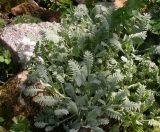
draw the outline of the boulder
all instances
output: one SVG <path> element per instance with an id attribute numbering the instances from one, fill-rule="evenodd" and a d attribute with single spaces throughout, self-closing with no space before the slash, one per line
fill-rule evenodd
<path id="1" fill-rule="evenodd" d="M 11 14 L 15 16 L 16 16 L 24 14 L 30 14 L 32 16 L 37 17 L 44 21 L 54 22 L 53 21 L 59 22 L 60 20 L 60 12 L 58 11 L 54 11 L 46 9 L 40 6 L 33 0 L 28 0 L 28 2 L 25 2 L 20 4 L 16 6 L 11 9 Z"/>
<path id="2" fill-rule="evenodd" d="M 40 23 L 27 23 L 12 25 L 6 26 L 5 29 L 4 27 L 0 33 L 0 45 L 1 45 L 10 50 L 13 58 L 14 60 L 24 62 L 28 62 L 30 59 L 32 57 L 35 46 L 36 45 L 38 41 L 43 41 L 46 36 L 47 38 L 47 34 L 50 33 L 49 37 L 52 38 L 52 41 L 58 42 L 59 38 L 58 33 L 59 32 L 61 28 L 60 24 L 59 24 L 55 22 L 51 23 L 52 22 L 42 22 Z"/>

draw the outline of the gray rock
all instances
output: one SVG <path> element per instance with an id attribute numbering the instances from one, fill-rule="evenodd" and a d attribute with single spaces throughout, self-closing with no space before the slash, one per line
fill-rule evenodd
<path id="1" fill-rule="evenodd" d="M 12 54 L 14 60 L 19 61 L 19 60 L 25 62 L 29 61 L 31 57 L 33 54 L 34 48 L 36 44 L 38 41 L 42 41 L 46 36 L 49 32 L 50 33 L 49 36 L 52 40 L 53 42 L 54 40 L 56 44 L 59 40 L 58 32 L 61 30 L 61 26 L 57 23 L 43 22 L 41 23 L 35 24 L 37 23 L 31 23 L 27 24 L 27 23 L 13 25 L 7 26 L 0 32 L 0 44 L 10 50 Z"/>

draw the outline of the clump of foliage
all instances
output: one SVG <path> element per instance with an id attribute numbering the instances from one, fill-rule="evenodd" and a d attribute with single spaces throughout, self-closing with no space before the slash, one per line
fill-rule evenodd
<path id="1" fill-rule="evenodd" d="M 37 23 L 42 22 L 42 20 L 36 17 L 32 17 L 34 16 L 23 14 L 25 15 L 22 15 L 15 17 L 13 21 L 12 22 L 13 24 L 24 23 Z"/>
<path id="2" fill-rule="evenodd" d="M 72 11 L 73 5 L 73 1 L 71 0 L 43 0 L 47 5 L 47 7 L 51 10 L 55 11 L 59 11 L 61 14 L 61 16 L 64 16 L 68 13 Z"/>
<path id="3" fill-rule="evenodd" d="M 4 20 L 0 18 L 0 29 L 3 28 L 6 24 L 5 20 Z"/>
<path id="4" fill-rule="evenodd" d="M 160 115 L 159 101 L 157 91 L 159 91 L 159 66 L 152 58 L 153 52 L 156 52 L 157 47 L 152 46 L 151 50 L 146 50 L 143 45 L 147 37 L 147 32 L 150 28 L 152 15 L 143 12 L 143 8 L 147 1 L 143 0 L 140 1 L 128 0 L 128 4 L 126 7 L 119 9 L 114 9 L 114 7 L 108 7 L 104 4 L 97 4 L 89 10 L 86 6 L 82 4 L 75 8 L 74 12 L 70 14 L 64 19 L 62 21 L 63 29 L 60 31 L 59 36 L 52 34 L 57 41 L 52 41 L 47 38 L 51 38 L 51 34 L 46 35 L 46 39 L 44 41 L 40 42 L 35 51 L 35 58 L 31 61 L 29 66 L 32 68 L 32 73 L 30 74 L 26 83 L 27 87 L 24 89 L 23 93 L 27 96 L 33 97 L 33 101 L 34 101 L 41 106 L 41 110 L 34 119 L 36 127 L 45 129 L 45 131 L 53 131 L 54 128 L 61 125 L 67 131 L 76 132 L 82 129 L 90 130 L 98 132 L 109 131 L 131 131 L 135 132 L 140 131 L 159 131 L 160 121 L 159 113 Z"/>
<path id="5" fill-rule="evenodd" d="M 12 125 L 11 125 L 9 129 L 8 127 L 9 131 L 8 132 L 32 132 L 30 130 L 30 126 L 29 122 L 26 118 L 26 117 L 20 115 L 20 116 L 13 117 L 12 121 L 13 121 Z M 7 132 L 7 129 L 6 131 L 1 125 L 0 127 L 0 131 L 3 132 Z M 4 119 L 0 117 L 0 123 L 2 123 L 2 125 L 5 120 Z"/>
<path id="6" fill-rule="evenodd" d="M 13 120 L 13 123 L 9 131 L 10 132 L 32 132 L 30 130 L 30 126 L 29 122 L 26 118 L 26 117 L 20 115 L 20 116 L 13 117 L 12 122 Z"/>
<path id="7" fill-rule="evenodd" d="M 160 9 L 159 11 L 160 5 L 160 1 L 158 0 L 156 0 L 151 7 L 150 12 L 152 16 L 152 22 L 151 23 L 152 27 L 151 25 L 151 30 L 154 34 L 158 34 L 159 36 L 160 32 Z"/>
<path id="8" fill-rule="evenodd" d="M 0 46 L 0 85 L 2 85 L 6 80 L 7 82 L 7 79 L 15 74 L 18 70 L 18 65 L 17 63 L 12 61 L 11 55 L 9 51 L 10 50 L 5 49 L 4 47 Z"/>
<path id="9" fill-rule="evenodd" d="M 3 127 L 1 125 L 4 121 L 3 117 L 0 117 L 0 132 L 2 128 L 3 131 Z"/>

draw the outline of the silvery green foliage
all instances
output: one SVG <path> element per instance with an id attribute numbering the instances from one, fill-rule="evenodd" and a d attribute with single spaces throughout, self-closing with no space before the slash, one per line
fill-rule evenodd
<path id="1" fill-rule="evenodd" d="M 70 60 L 68 64 L 71 72 L 72 80 L 76 82 L 70 83 L 65 82 L 64 89 L 65 94 L 66 92 L 66 98 L 65 96 L 58 101 L 58 100 L 53 99 L 57 96 L 61 96 L 54 92 L 55 97 L 52 96 L 38 96 L 34 98 L 34 101 L 38 103 L 42 106 L 49 106 L 48 111 L 55 110 L 51 113 L 45 110 L 42 114 L 45 114 L 45 120 L 39 117 L 40 115 L 34 120 L 36 121 L 35 125 L 41 127 L 45 127 L 49 125 L 56 126 L 56 121 L 50 121 L 51 116 L 55 117 L 54 120 L 57 118 L 59 119 L 70 113 L 73 114 L 68 117 L 69 119 L 73 119 L 73 124 L 75 115 L 78 118 L 75 123 L 81 120 L 82 116 L 87 117 L 78 128 L 75 126 L 72 127 L 75 129 L 79 129 L 82 127 L 88 126 L 88 128 L 95 129 L 95 125 L 99 130 L 98 126 L 101 124 L 109 124 L 109 118 L 99 118 L 103 115 L 107 115 L 104 117 L 109 117 L 118 120 L 123 120 L 123 113 L 119 112 L 123 109 L 127 111 L 135 111 L 140 109 L 140 104 L 129 101 L 127 96 L 129 95 L 128 91 L 124 91 L 114 92 L 117 88 L 118 83 L 124 79 L 120 77 L 115 73 L 113 74 L 107 71 L 107 74 L 103 73 L 92 73 L 93 61 L 93 55 L 87 50 L 84 55 L 84 62 L 82 66 L 76 61 Z M 84 70 L 83 67 L 87 67 Z M 55 107 L 59 105 L 59 107 Z"/>
<path id="2" fill-rule="evenodd" d="M 110 28 L 109 27 L 110 20 L 109 19 L 110 16 L 112 11 L 104 6 L 100 4 L 97 4 L 94 9 L 89 12 L 85 5 L 79 5 L 72 16 L 73 17 L 69 17 L 63 21 L 64 29 L 66 29 L 63 34 L 68 37 L 70 43 L 67 44 L 73 48 L 72 50 L 73 52 L 71 53 L 75 56 L 79 56 L 80 52 L 84 50 L 90 50 L 94 52 L 97 52 L 101 47 L 99 44 L 103 41 L 108 41 L 110 35 L 109 32 Z M 90 16 L 91 13 L 91 18 Z"/>
<path id="3" fill-rule="evenodd" d="M 84 16 L 88 16 L 88 10 L 86 6 L 87 5 L 81 4 L 79 4 L 77 8 L 75 10 L 74 16 L 79 19 L 83 18 Z"/>
<path id="4" fill-rule="evenodd" d="M 34 48 L 36 44 L 37 43 L 33 41 L 29 38 L 25 37 L 21 40 L 19 47 L 17 47 L 18 54 L 20 59 L 21 60 L 26 62 L 29 61 L 32 56 L 33 56 Z"/>
<path id="5" fill-rule="evenodd" d="M 121 129 L 126 130 L 143 131 L 152 129 L 152 126 L 157 127 L 159 124 L 158 114 L 160 113 L 157 109 L 154 94 L 155 94 L 154 89 L 158 85 L 159 71 L 158 66 L 153 62 L 148 54 L 137 54 L 137 47 L 142 44 L 146 37 L 146 33 L 148 21 L 143 14 L 138 14 L 134 19 L 134 14 L 128 21 L 132 21 L 133 18 L 136 26 L 131 29 L 131 32 L 121 37 L 121 31 L 117 27 L 113 27 L 111 18 L 108 18 L 113 15 L 111 10 L 102 5 L 98 4 L 90 12 L 85 5 L 80 5 L 76 8 L 74 13 L 69 15 L 62 23 L 64 27 L 62 32 L 59 33 L 61 40 L 57 43 L 45 40 L 41 45 L 36 47 L 36 55 L 39 57 L 35 59 L 33 70 L 35 70 L 27 81 L 32 86 L 30 78 L 32 77 L 36 80 L 41 80 L 49 85 L 44 88 L 33 100 L 44 109 L 35 116 L 35 126 L 41 128 L 45 128 L 46 131 L 53 131 L 54 127 L 61 125 L 68 131 L 72 132 L 87 128 L 93 131 L 103 132 L 104 130 L 99 126 L 110 126 L 110 129 L 117 131 Z M 31 86 L 26 94 L 32 96 L 39 92 L 33 89 L 33 93 L 29 94 Z M 130 26 L 125 25 L 129 30 Z M 120 31 L 115 33 L 116 29 Z M 143 23 L 145 18 L 147 21 Z M 143 29 L 138 27 L 143 26 Z"/>
<path id="6" fill-rule="evenodd" d="M 46 29 L 45 31 L 45 29 L 41 32 L 44 33 L 45 37 L 45 39 L 50 40 L 48 41 L 53 41 L 55 43 L 59 43 L 59 40 L 60 42 L 62 38 L 57 34 L 62 30 L 62 29 L 61 25 L 59 23 L 55 23 L 54 21 L 54 24 L 51 29 L 52 30 L 48 30 Z"/>

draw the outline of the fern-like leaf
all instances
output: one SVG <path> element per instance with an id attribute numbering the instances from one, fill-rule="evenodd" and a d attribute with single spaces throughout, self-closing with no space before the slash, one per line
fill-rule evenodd
<path id="1" fill-rule="evenodd" d="M 40 104 L 42 106 L 53 106 L 59 101 L 56 99 L 52 96 L 36 96 L 34 99 L 35 102 Z"/>
<path id="2" fill-rule="evenodd" d="M 80 68 L 79 64 L 75 61 L 73 60 L 69 60 L 68 64 L 69 66 L 70 71 L 73 77 L 74 76 L 80 75 Z"/>
<path id="3" fill-rule="evenodd" d="M 118 70 L 113 74 L 113 76 L 117 82 L 118 82 L 122 81 L 124 77 L 122 73 Z"/>
<path id="4" fill-rule="evenodd" d="M 40 76 L 40 77 L 43 82 L 47 82 L 48 84 L 49 80 L 48 74 L 46 68 L 42 65 L 38 65 L 37 67 L 37 71 Z"/>
<path id="5" fill-rule="evenodd" d="M 114 98 L 115 98 L 114 102 L 117 103 L 119 103 L 125 100 L 125 97 L 126 99 L 129 94 L 130 93 L 126 90 L 121 90 L 117 92 Z"/>
<path id="6" fill-rule="evenodd" d="M 34 125 L 38 128 L 43 128 L 49 123 L 39 122 L 35 122 Z"/>
<path id="7" fill-rule="evenodd" d="M 59 73 L 56 77 L 56 78 L 60 83 L 64 83 L 64 79 Z"/>
<path id="8" fill-rule="evenodd" d="M 129 35 L 129 39 L 137 38 L 142 39 L 144 40 L 147 36 L 146 33 L 148 32 L 144 31 L 142 32 L 141 32 Z"/>
<path id="9" fill-rule="evenodd" d="M 91 73 L 91 70 L 93 66 L 93 56 L 91 52 L 87 51 L 84 53 L 84 61 L 87 68 L 88 75 L 89 74 Z"/>
<path id="10" fill-rule="evenodd" d="M 110 39 L 111 48 L 112 46 L 115 50 L 119 51 L 119 50 L 123 52 L 124 52 L 122 48 L 122 46 L 120 42 L 118 41 L 118 37 L 115 33 L 113 37 L 113 38 Z"/>
<path id="11" fill-rule="evenodd" d="M 126 100 L 124 105 L 122 105 L 124 109 L 131 111 L 134 111 L 139 110 L 140 112 L 140 104 L 133 102 L 131 102 L 127 100 L 127 102 Z"/>
<path id="12" fill-rule="evenodd" d="M 77 115 L 78 113 L 78 109 L 76 103 L 72 101 L 70 101 L 67 105 L 68 109 L 70 113 L 75 114 Z"/>
<path id="13" fill-rule="evenodd" d="M 25 96 L 31 96 L 32 97 L 38 94 L 38 92 L 42 92 L 43 90 L 42 89 L 38 89 L 33 86 L 29 86 L 31 87 L 26 88 L 23 92 Z"/>
<path id="14" fill-rule="evenodd" d="M 154 54 L 160 55 L 160 46 L 158 44 L 158 47 L 157 45 L 153 51 Z"/>
<path id="15" fill-rule="evenodd" d="M 148 122 L 148 125 L 156 127 L 160 127 L 160 122 L 156 120 L 152 119 L 151 118 Z"/>
<path id="16" fill-rule="evenodd" d="M 54 112 L 54 114 L 58 117 L 62 117 L 69 114 L 68 110 L 66 109 L 56 109 Z"/>
<path id="17" fill-rule="evenodd" d="M 119 112 L 112 109 L 113 108 L 109 108 L 106 110 L 106 114 L 111 118 L 118 120 L 122 120 L 122 116 Z"/>
<path id="18" fill-rule="evenodd" d="M 103 119 L 98 119 L 99 126 L 100 125 L 105 125 L 109 124 L 109 119 L 107 118 L 101 118 Z"/>
<path id="19" fill-rule="evenodd" d="M 87 73 L 85 72 L 87 72 L 86 67 L 87 66 L 80 67 L 78 63 L 76 61 L 70 60 L 68 64 L 69 64 L 69 68 L 73 77 L 73 78 L 75 81 L 78 87 L 79 86 L 80 87 L 86 80 Z"/>

